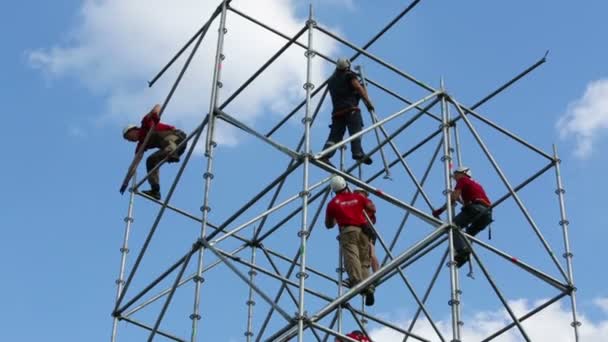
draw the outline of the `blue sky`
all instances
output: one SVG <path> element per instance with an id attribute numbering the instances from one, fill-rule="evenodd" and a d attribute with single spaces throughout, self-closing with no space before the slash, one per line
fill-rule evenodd
<path id="1" fill-rule="evenodd" d="M 4 261 L 5 279 L 0 286 L 6 309 L 0 311 L 3 327 L 1 341 L 103 341 L 109 339 L 116 279 L 128 197 L 119 195 L 117 189 L 135 148 L 120 138 L 121 129 L 164 98 L 177 70 L 173 71 L 151 90 L 146 83 L 193 33 L 215 5 L 190 1 L 178 8 L 166 1 L 91 1 L 18 2 L 8 5 L 2 22 L 4 49 L 1 58 L 6 84 L 1 96 L 5 110 L 7 163 L 3 170 L 5 192 L 0 201 L 4 226 L 0 254 Z M 608 28 L 604 18 L 608 5 L 598 0 L 576 6 L 566 1 L 458 2 L 423 0 L 417 8 L 369 50 L 435 88 L 443 75 L 449 92 L 462 103 L 472 104 L 549 52 L 548 62 L 478 111 L 547 152 L 557 143 L 561 154 L 579 304 L 589 341 L 606 331 L 608 316 L 606 277 L 602 263 L 607 256 L 602 244 L 608 237 L 600 222 L 606 183 L 605 131 L 608 126 L 608 73 L 605 66 L 608 50 L 602 43 Z M 217 171 L 212 187 L 212 222 L 221 222 L 281 172 L 289 159 L 236 130 L 223 126 L 219 128 Z M 306 63 L 301 50 L 293 49 L 226 111 L 264 132 L 304 95 L 301 87 Z M 246 286 L 224 267 L 210 272 L 203 289 L 203 329 L 211 340 L 241 340 L 245 325 Z M 313 1 L 320 24 L 361 45 L 405 5 L 399 1 L 383 1 L 381 6 L 360 0 Z M 285 42 L 229 16 L 223 99 Z M 167 110 L 165 120 L 190 131 L 206 112 L 215 30 L 210 30 L 200 57 Z M 186 251 L 198 234 L 198 225 L 169 213 L 162 223 L 133 286 L 137 290 Z M 495 212 L 493 244 L 557 276 L 512 200 Z M 537 223 L 559 256 L 563 254 L 554 176 L 550 171 L 520 194 Z M 471 338 L 504 317 L 478 269 L 475 281 L 463 278 L 466 325 Z M 545 165 L 543 160 L 474 121 L 513 185 Z M 519 310 L 555 293 L 490 256 L 486 262 L 506 294 Z M 256 4 L 235 0 L 233 4 L 293 35 L 305 20 L 308 2 L 265 0 Z M 410 319 L 414 305 L 395 279 L 378 292 L 378 303 L 371 312 L 400 324 Z M 196 215 L 202 199 L 204 160 L 199 152 L 192 159 L 172 203 Z M 494 199 L 507 191 L 463 127 L 463 158 Z M 328 232 L 318 225 L 310 247 L 311 264 L 330 274 L 336 266 L 335 231 Z M 189 285 L 177 294 L 163 327 L 183 337 L 188 336 L 193 292 Z M 138 197 L 129 260 L 131 264 L 159 207 Z M 425 94 L 366 59 L 359 60 L 369 76 L 415 100 Z M 267 241 L 267 246 L 292 257 L 297 245 L 297 218 Z M 379 181 L 374 185 L 407 200 L 415 189 L 400 168 L 393 169 L 395 181 Z M 393 235 L 403 213 L 377 199 L 379 225 L 388 238 Z M 567 300 L 534 323 L 532 330 L 560 326 L 568 333 Z M 448 288 L 444 278 L 430 305 L 436 319 L 449 327 Z M 408 274 L 418 291 L 422 291 L 439 259 L 434 255 Z M 436 122 L 422 121 L 396 142 L 404 150 L 437 127 Z M 404 106 L 374 89 L 370 93 L 382 118 Z M 313 131 L 312 151 L 319 151 L 327 134 L 328 110 L 325 106 Z M 435 205 L 441 204 L 441 167 L 436 162 L 426 191 Z M 293 148 L 302 129 L 296 119 L 276 134 L 277 140 Z M 430 231 L 414 219 L 397 247 L 402 249 Z M 419 178 L 433 151 L 429 145 L 408 159 Z M 353 52 L 318 35 L 319 49 L 334 57 Z M 119 340 L 141 340 L 140 330 L 121 322 Z M 330 66 L 315 58 L 314 81 L 318 84 L 331 72 Z M 282 201 L 292 195 L 302 183 L 300 171 L 288 180 Z M 174 165 L 163 168 L 162 185 L 165 193 L 178 167 Z M 256 204 L 237 224 L 257 215 L 267 204 L 267 200 Z M 330 295 L 336 290 L 311 278 L 312 287 Z M 268 307 L 257 297 L 256 325 Z M 152 323 L 158 305 L 137 317 Z M 260 281 L 273 296 L 276 283 L 260 276 Z M 377 340 L 392 341 L 387 331 L 375 330 Z M 373 169 L 363 171 L 368 177 L 382 164 L 377 156 Z M 311 299 L 309 311 L 318 309 L 322 303 Z M 365 135 L 364 146 L 372 147 L 373 135 Z M 314 170 L 312 180 L 320 180 L 326 173 Z M 294 305 L 286 299 L 282 302 L 291 314 Z M 230 250 L 238 245 L 230 241 L 220 247 Z M 428 212 L 428 207 L 420 201 L 418 207 Z M 281 215 L 270 218 L 269 224 L 278 221 Z M 275 317 L 274 328 L 284 324 Z M 250 227 L 242 235 L 251 236 Z M 215 259 L 207 253 L 206 262 Z"/>

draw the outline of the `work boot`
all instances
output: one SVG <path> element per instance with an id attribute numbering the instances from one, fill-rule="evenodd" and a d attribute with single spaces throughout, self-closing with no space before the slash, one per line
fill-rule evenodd
<path id="1" fill-rule="evenodd" d="M 144 194 L 153 198 L 157 200 L 159 200 L 161 199 L 160 188 L 158 187 L 153 187 L 149 190 L 146 190 L 140 191 Z"/>
<path id="2" fill-rule="evenodd" d="M 369 156 L 361 155 L 353 155 L 352 158 L 353 159 L 361 162 L 367 165 L 371 165 L 373 162 L 373 161 Z"/>
<path id="3" fill-rule="evenodd" d="M 368 290 L 365 295 L 365 305 L 368 306 L 373 306 L 375 302 L 375 299 L 374 292 Z"/>
<path id="4" fill-rule="evenodd" d="M 180 161 L 180 157 L 177 155 L 173 154 L 169 156 L 167 160 L 168 163 L 176 163 Z"/>

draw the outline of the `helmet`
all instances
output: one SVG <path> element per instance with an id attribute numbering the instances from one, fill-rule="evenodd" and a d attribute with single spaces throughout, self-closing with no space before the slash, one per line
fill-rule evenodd
<path id="1" fill-rule="evenodd" d="M 124 138 L 126 138 L 126 134 L 131 130 L 138 127 L 138 126 L 131 124 L 129 125 L 124 128 L 122 133 Z"/>
<path id="2" fill-rule="evenodd" d="M 454 170 L 454 173 L 460 173 L 464 174 L 469 177 L 472 177 L 472 173 L 469 167 L 461 166 Z"/>
<path id="3" fill-rule="evenodd" d="M 343 177 L 342 177 L 338 175 L 334 175 L 331 180 L 330 182 L 330 186 L 333 192 L 338 192 L 343 190 L 347 187 L 346 182 Z"/>
<path id="4" fill-rule="evenodd" d="M 339 70 L 344 70 L 348 69 L 351 65 L 351 63 L 349 59 L 344 57 L 340 58 L 339 58 L 336 63 L 336 68 Z"/>

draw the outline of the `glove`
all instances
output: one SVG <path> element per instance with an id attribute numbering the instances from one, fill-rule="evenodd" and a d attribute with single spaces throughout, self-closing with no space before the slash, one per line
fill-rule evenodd
<path id="1" fill-rule="evenodd" d="M 375 109 L 372 103 L 366 103 L 367 110 L 370 112 L 375 112 Z"/>
<path id="2" fill-rule="evenodd" d="M 440 208 L 438 209 L 433 210 L 432 214 L 434 217 L 439 219 L 440 217 L 440 216 L 444 210 Z"/>

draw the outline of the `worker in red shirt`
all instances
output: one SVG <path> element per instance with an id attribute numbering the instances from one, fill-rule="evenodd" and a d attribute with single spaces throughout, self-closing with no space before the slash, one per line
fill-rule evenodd
<path id="1" fill-rule="evenodd" d="M 466 233 L 474 237 L 477 234 L 492 222 L 492 213 L 491 202 L 487 196 L 482 186 L 471 178 L 472 174 L 470 168 L 461 166 L 454 171 L 453 178 L 457 181 L 451 197 L 452 205 L 457 201 L 461 203 L 462 207 L 461 212 L 453 218 L 453 223 L 462 229 L 466 227 Z M 456 251 L 455 260 L 459 268 L 468 261 L 471 251 L 467 246 L 463 238 L 460 234 L 454 234 L 454 246 Z M 440 208 L 435 209 L 432 213 L 437 219 L 447 207 L 447 203 Z"/>
<path id="2" fill-rule="evenodd" d="M 377 238 L 376 233 L 368 221 L 366 225 L 363 229 L 363 232 L 367 235 L 370 241 L 370 259 L 372 272 L 376 272 L 379 268 L 379 263 L 376 254 L 375 249 L 375 245 Z M 365 189 L 359 188 L 354 190 L 355 193 L 359 193 L 370 201 L 368 192 Z M 372 224 L 376 225 L 376 217 L 375 212 L 373 212 L 366 210 L 367 215 L 371 221 Z"/>
<path id="3" fill-rule="evenodd" d="M 369 276 L 370 258 L 369 248 L 370 244 L 368 236 L 363 232 L 363 228 L 367 223 L 366 219 L 363 213 L 364 210 L 373 213 L 376 211 L 374 204 L 369 200 L 360 194 L 356 193 L 350 192 L 343 177 L 335 175 L 331 180 L 331 188 L 336 194 L 334 198 L 329 202 L 326 212 L 325 224 L 328 229 L 332 228 L 337 224 L 340 230 L 339 234 L 340 247 L 343 253 L 343 259 L 346 271 L 350 279 L 349 286 L 354 286 L 365 279 Z M 366 297 L 366 305 L 370 306 L 374 304 L 374 286 L 370 285 L 363 293 Z"/>
<path id="4" fill-rule="evenodd" d="M 371 340 L 360 331 L 358 330 L 356 330 L 352 332 L 346 335 L 346 336 L 351 338 L 357 341 L 362 342 L 371 342 Z M 336 342 L 346 342 L 346 340 L 340 338 L 336 338 L 335 341 Z"/>
<path id="5" fill-rule="evenodd" d="M 167 156 L 169 163 L 179 162 L 179 158 L 184 152 L 186 148 L 186 143 L 177 150 L 177 146 L 186 138 L 186 134 L 173 126 L 162 123 L 159 115 L 161 106 L 157 103 L 149 113 L 145 115 L 141 121 L 141 126 L 131 125 L 127 126 L 123 131 L 123 138 L 132 142 L 137 142 L 135 153 L 139 151 L 149 131 L 152 130 L 150 137 L 142 152 L 154 148 L 159 149 L 147 158 L 146 165 L 148 173 Z M 160 189 L 159 170 L 157 169 L 150 174 L 148 179 L 151 189 L 142 191 L 144 193 L 158 200 L 161 198 Z"/>
<path id="6" fill-rule="evenodd" d="M 332 113 L 332 122 L 330 126 L 330 132 L 323 149 L 326 149 L 342 141 L 347 128 L 351 136 L 361 131 L 363 126 L 363 122 L 359 105 L 361 98 L 370 112 L 374 111 L 374 107 L 369 97 L 367 92 L 358 79 L 356 74 L 350 69 L 351 63 L 348 58 L 339 58 L 336 63 L 336 69 L 328 81 L 328 88 L 332 101 L 333 108 Z M 361 142 L 361 137 L 351 140 L 351 150 L 353 159 L 364 163 L 368 165 L 373 163 L 371 157 L 365 157 Z M 334 155 L 336 150 L 334 150 L 319 160 L 329 164 L 329 159 Z"/>

